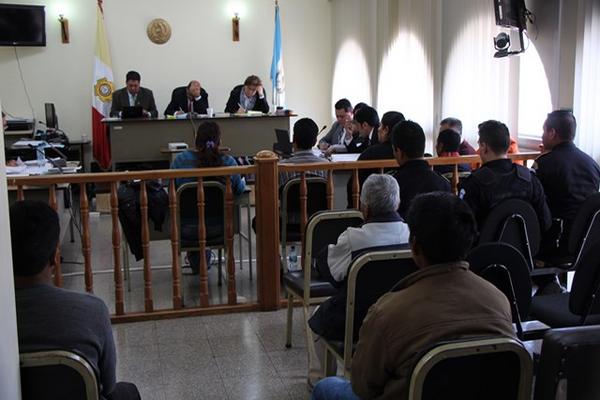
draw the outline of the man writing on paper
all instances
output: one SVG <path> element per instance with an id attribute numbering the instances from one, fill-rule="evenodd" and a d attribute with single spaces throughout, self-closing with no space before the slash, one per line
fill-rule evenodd
<path id="1" fill-rule="evenodd" d="M 171 100 L 164 113 L 166 115 L 178 115 L 188 113 L 206 114 L 209 106 L 207 93 L 201 86 L 200 82 L 196 80 L 191 80 L 186 87 L 183 86 L 173 89 Z"/>
<path id="2" fill-rule="evenodd" d="M 261 79 L 257 75 L 252 75 L 247 77 L 243 85 L 236 86 L 231 92 L 225 108 L 225 113 L 245 113 L 248 111 L 259 111 L 265 113 L 269 113 L 269 105 L 267 101 Z"/>

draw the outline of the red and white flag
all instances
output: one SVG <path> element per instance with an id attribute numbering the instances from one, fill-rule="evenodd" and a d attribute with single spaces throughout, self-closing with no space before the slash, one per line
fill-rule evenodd
<path id="1" fill-rule="evenodd" d="M 105 28 L 102 4 L 102 0 L 98 0 L 97 5 L 97 24 L 94 67 L 93 86 L 92 113 L 93 151 L 94 157 L 99 164 L 101 168 L 106 169 L 110 168 L 111 156 L 110 142 L 108 137 L 107 126 L 100 121 L 104 118 L 109 117 L 112 101 L 112 96 L 114 89 L 113 76 L 110 53 Z"/>

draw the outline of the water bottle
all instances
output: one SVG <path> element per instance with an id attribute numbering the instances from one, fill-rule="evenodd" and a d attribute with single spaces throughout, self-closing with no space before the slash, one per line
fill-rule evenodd
<path id="1" fill-rule="evenodd" d="M 45 165 L 46 163 L 45 152 L 44 147 L 45 146 L 41 145 L 36 148 L 36 155 L 37 165 L 41 167 Z"/>
<path id="2" fill-rule="evenodd" d="M 299 269 L 298 266 L 298 255 L 297 255 L 295 246 L 291 246 L 290 251 L 288 258 L 288 270 L 291 271 L 296 271 Z"/>

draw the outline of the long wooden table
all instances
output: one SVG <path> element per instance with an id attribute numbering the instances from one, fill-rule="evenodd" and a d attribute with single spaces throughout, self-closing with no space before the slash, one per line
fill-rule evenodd
<path id="1" fill-rule="evenodd" d="M 195 130 L 202 121 L 210 120 L 215 122 L 220 126 L 222 134 L 222 145 L 231 149 L 230 154 L 236 156 L 254 155 L 261 150 L 270 150 L 276 141 L 275 129 L 282 129 L 290 132 L 290 116 L 267 115 L 263 116 L 235 116 L 187 119 L 106 119 L 102 121 L 109 127 L 112 167 L 114 171 L 116 164 L 128 162 L 140 162 L 169 161 L 169 154 L 160 151 L 173 142 L 186 142 L 190 149 L 194 147 Z"/>

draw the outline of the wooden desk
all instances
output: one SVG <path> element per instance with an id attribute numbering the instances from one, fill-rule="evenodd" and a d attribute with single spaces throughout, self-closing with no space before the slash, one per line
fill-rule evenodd
<path id="1" fill-rule="evenodd" d="M 190 148 L 194 148 L 195 130 L 201 122 L 208 120 L 216 122 L 221 127 L 222 137 L 221 145 L 231 148 L 232 156 L 249 155 L 254 155 L 261 150 L 270 150 L 276 141 L 275 129 L 282 129 L 290 131 L 290 116 L 281 116 L 268 115 L 264 116 L 236 116 L 188 119 L 138 119 L 120 120 L 106 119 L 102 121 L 109 127 L 112 167 L 114 171 L 116 164 L 127 162 L 138 162 L 169 161 L 171 155 L 160 150 L 168 147 L 169 142 L 186 142 Z"/>

